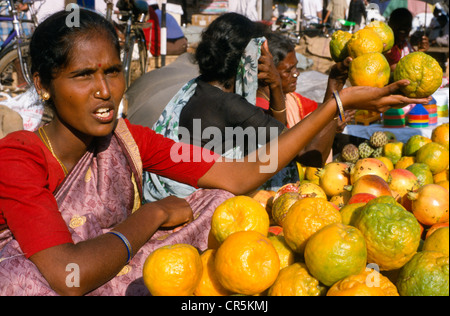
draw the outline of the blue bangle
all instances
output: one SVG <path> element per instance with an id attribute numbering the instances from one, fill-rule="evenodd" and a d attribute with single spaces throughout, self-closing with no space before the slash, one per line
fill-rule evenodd
<path id="1" fill-rule="evenodd" d="M 114 231 L 110 231 L 109 234 L 112 234 L 116 236 L 121 239 L 124 244 L 125 244 L 127 250 L 127 254 L 128 254 L 126 265 L 127 264 L 130 262 L 132 255 L 132 248 L 130 243 L 126 237 L 122 234 L 118 232 Z"/>

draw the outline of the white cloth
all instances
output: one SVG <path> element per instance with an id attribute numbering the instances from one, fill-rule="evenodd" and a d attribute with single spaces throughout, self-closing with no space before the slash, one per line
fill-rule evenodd
<path id="1" fill-rule="evenodd" d="M 303 14 L 302 12 L 303 17 L 307 23 L 319 23 L 318 12 L 322 12 L 323 10 L 323 6 L 322 1 L 314 0 L 301 0 L 302 10 Z"/>
<path id="2" fill-rule="evenodd" d="M 253 21 L 257 21 L 260 19 L 258 13 L 257 4 L 257 0 L 229 0 L 228 5 L 228 10 L 229 12 L 233 12 L 241 14 Z"/>

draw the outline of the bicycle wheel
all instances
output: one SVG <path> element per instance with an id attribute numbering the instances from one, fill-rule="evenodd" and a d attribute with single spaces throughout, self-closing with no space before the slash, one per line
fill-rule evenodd
<path id="1" fill-rule="evenodd" d="M 143 32 L 137 32 L 132 36 L 130 41 L 124 49 L 123 56 L 123 61 L 126 83 L 128 88 L 134 81 L 145 73 L 147 69 L 147 65 L 148 55 L 145 38 Z M 138 55 L 134 55 L 135 49 L 137 45 Z"/>
<path id="2" fill-rule="evenodd" d="M 0 86 L 2 90 L 10 89 L 11 90 L 17 90 L 22 88 L 25 91 L 28 86 L 27 79 L 30 83 L 32 78 L 29 78 L 30 68 L 29 44 L 26 42 L 20 45 L 23 60 L 27 68 L 25 75 L 22 71 L 22 67 L 20 63 L 17 49 L 16 45 L 12 45 L 8 47 L 0 53 Z"/>

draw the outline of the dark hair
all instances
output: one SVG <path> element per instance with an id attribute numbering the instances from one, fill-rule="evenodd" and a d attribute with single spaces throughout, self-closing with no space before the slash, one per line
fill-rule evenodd
<path id="1" fill-rule="evenodd" d="M 404 8 L 398 8 L 393 11 L 392 12 L 389 18 L 389 22 L 388 23 L 391 28 L 406 27 L 410 27 L 412 26 L 413 16 L 411 12 L 408 9 Z"/>
<path id="2" fill-rule="evenodd" d="M 120 55 L 120 46 L 116 31 L 113 25 L 98 13 L 84 9 L 77 11 L 60 11 L 50 16 L 37 27 L 32 36 L 30 45 L 31 65 L 31 73 L 39 73 L 43 85 L 48 86 L 53 78 L 53 75 L 66 66 L 70 61 L 72 49 L 80 39 L 88 39 L 99 34 L 105 37 L 110 38 L 118 54 Z M 78 18 L 72 21 L 72 14 L 79 14 Z M 68 21 L 72 22 L 75 26 L 69 26 Z M 79 25 L 75 25 L 77 21 L 79 21 Z"/>
<path id="3" fill-rule="evenodd" d="M 292 40 L 281 34 L 270 32 L 264 35 L 268 42 L 269 50 L 272 55 L 275 66 L 278 66 L 280 62 L 284 60 L 288 54 L 295 51 L 295 45 Z"/>
<path id="4" fill-rule="evenodd" d="M 258 25 L 242 15 L 234 13 L 228 13 L 221 16 L 211 23 L 209 27 L 202 33 L 202 38 L 196 51 L 196 58 L 202 78 L 206 82 L 217 80 L 226 86 L 230 86 L 230 80 L 235 79 L 240 61 L 240 60 L 248 44 L 252 38 L 264 35 L 262 29 Z"/>

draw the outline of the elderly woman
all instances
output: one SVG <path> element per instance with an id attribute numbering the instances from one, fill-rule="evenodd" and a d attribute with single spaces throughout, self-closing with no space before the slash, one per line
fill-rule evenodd
<path id="1" fill-rule="evenodd" d="M 312 113 L 320 105 L 315 101 L 307 98 L 296 92 L 298 83 L 299 72 L 297 68 L 298 61 L 295 50 L 295 46 L 291 40 L 281 34 L 271 32 L 264 35 L 268 42 L 269 50 L 281 79 L 283 92 L 285 95 L 285 103 L 286 109 L 285 114 L 287 127 L 290 128 Z M 348 122 L 352 120 L 355 111 L 346 111 L 345 116 L 346 120 L 342 122 L 338 120 L 331 122 L 299 155 L 299 162 L 303 163 L 309 166 L 321 167 L 326 161 L 330 152 L 336 133 L 342 132 Z M 329 75 L 327 87 L 324 97 L 324 102 L 333 97 L 333 91 L 340 91 L 344 88 L 348 75 L 348 66 L 351 59 L 349 58 L 343 62 L 335 64 L 332 68 Z M 270 106 L 271 94 L 266 85 L 260 85 L 257 94 L 256 106 L 257 106 L 267 111 Z M 315 152 L 315 155 L 302 155 L 308 152 Z"/>
<path id="2" fill-rule="evenodd" d="M 179 145 L 147 128 L 133 125 L 122 119 L 117 119 L 117 113 L 125 88 L 117 36 L 111 24 L 97 13 L 80 9 L 80 27 L 68 27 L 65 22 L 70 13 L 65 11 L 55 13 L 40 24 L 33 35 L 30 46 L 34 83 L 39 94 L 55 112 L 54 119 L 35 133 L 24 131 L 12 133 L 0 141 L 0 295 L 149 295 L 142 281 L 142 266 L 148 254 L 159 246 L 177 243 L 190 243 L 201 249 L 207 248 L 208 222 L 216 205 L 235 194 L 242 194 L 256 188 L 289 162 L 321 129 L 339 113 L 336 101 L 330 100 L 299 124 L 279 137 L 275 147 L 272 143 L 254 156 L 232 161 L 226 161 L 214 153 L 187 145 Z M 382 89 L 360 87 L 343 90 L 340 97 L 344 108 L 353 108 L 363 105 L 365 109 L 384 111 L 393 105 L 428 102 L 428 99 L 409 99 L 393 93 L 409 82 L 399 82 Z M 143 170 L 154 172 L 197 187 L 222 190 L 200 190 L 187 199 L 172 197 L 142 205 L 141 175 Z M 176 159 L 183 150 L 194 155 L 192 160 Z M 271 162 L 275 162 L 274 172 L 259 172 Z M 187 224 L 187 226 L 175 232 L 160 229 Z"/>

